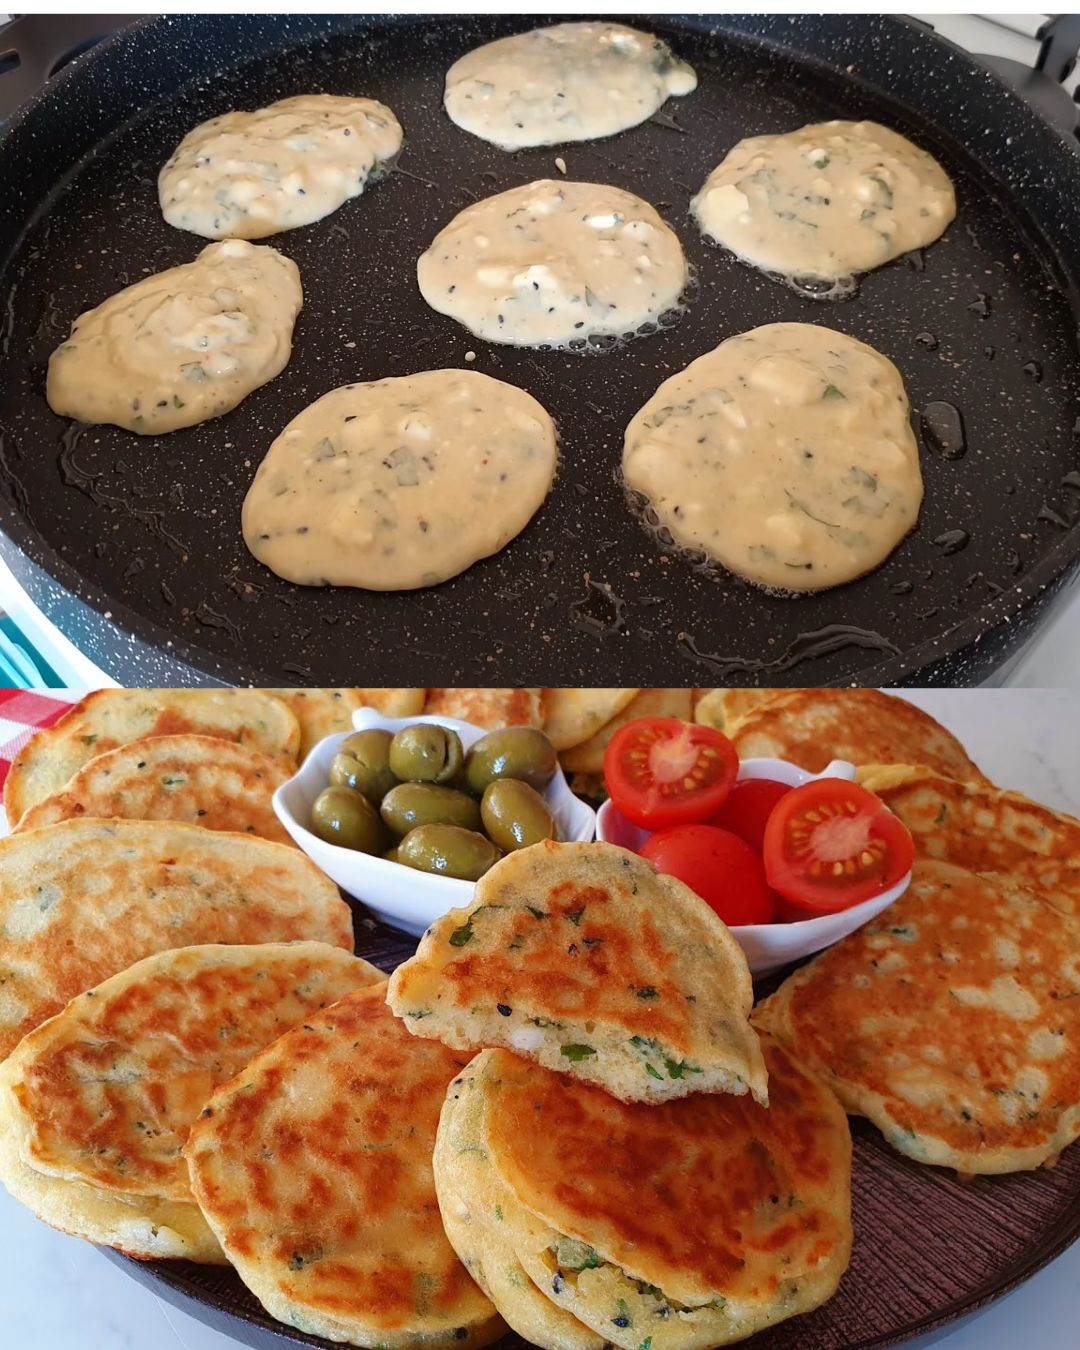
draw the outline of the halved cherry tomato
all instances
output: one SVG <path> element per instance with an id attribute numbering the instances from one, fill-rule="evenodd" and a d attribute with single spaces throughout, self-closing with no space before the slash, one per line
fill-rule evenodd
<path id="1" fill-rule="evenodd" d="M 872 793 L 857 784 L 839 779 L 820 779 L 791 790 L 776 805 L 768 821 L 764 839 L 764 861 L 768 882 L 781 896 L 784 917 L 810 917 L 843 910 L 881 893 L 896 883 L 910 870 L 914 855 L 912 839 L 905 825 Z"/>
<path id="2" fill-rule="evenodd" d="M 642 827 L 652 829 L 704 819 L 718 810 L 728 796 L 738 771 L 738 757 L 729 739 L 716 729 L 671 718 L 639 718 L 628 723 L 614 734 L 604 754 L 604 776 L 608 791 L 618 810 L 628 819 Z"/>
<path id="3" fill-rule="evenodd" d="M 728 830 L 738 836 L 760 853 L 762 849 L 766 824 L 777 802 L 791 789 L 790 785 L 768 779 L 744 779 L 736 782 L 719 812 L 706 823 Z"/>
<path id="4" fill-rule="evenodd" d="M 744 841 L 728 831 L 710 825 L 692 824 L 672 827 L 653 834 L 639 850 L 660 872 L 676 877 L 693 890 L 731 927 L 768 923 L 773 919 L 775 898 L 767 882 L 763 863 L 759 855 Z"/>

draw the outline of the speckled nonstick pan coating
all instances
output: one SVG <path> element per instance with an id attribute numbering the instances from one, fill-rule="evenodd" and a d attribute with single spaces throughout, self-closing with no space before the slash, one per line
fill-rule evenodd
<path id="1" fill-rule="evenodd" d="M 34 596 L 96 661 L 123 681 L 441 684 L 975 683 L 1003 662 L 1031 630 L 1080 547 L 1078 314 L 1080 155 L 969 57 L 904 20 L 878 16 L 679 18 L 655 24 L 699 70 L 700 88 L 641 126 L 604 142 L 508 155 L 456 129 L 441 111 L 441 80 L 450 61 L 479 42 L 535 20 L 270 17 L 177 17 L 139 25 L 63 71 L 0 140 L 0 521 L 5 555 Z M 959 460 L 924 452 L 926 500 L 919 528 L 877 572 L 838 590 L 792 600 L 767 596 L 728 574 L 696 568 L 649 536 L 627 510 L 618 474 L 624 425 L 663 379 L 731 334 L 772 320 L 826 322 L 881 349 L 903 371 L 915 410 L 944 401 L 962 410 L 968 450 Z M 144 440 L 110 427 L 78 431 L 49 412 L 43 397 L 44 363 L 76 314 L 138 276 L 193 258 L 203 241 L 167 227 L 158 210 L 154 178 L 163 158 L 189 127 L 215 113 L 313 89 L 374 95 L 396 109 L 408 136 L 398 172 L 326 220 L 272 241 L 299 264 L 307 297 L 290 366 L 225 418 L 165 437 Z M 549 409 L 562 431 L 562 469 L 552 497 L 524 533 L 500 554 L 435 590 L 392 594 L 295 588 L 257 565 L 243 546 L 238 512 L 252 473 L 275 434 L 307 403 L 339 384 L 463 362 L 470 349 L 477 369 L 525 387 Z M 700 282 L 689 309 L 673 328 L 603 355 L 547 353 L 487 345 L 423 304 L 414 281 L 415 258 L 452 214 L 479 197 L 556 172 L 557 153 L 575 178 L 607 180 L 650 199 L 680 234 Z M 857 299 L 828 305 L 803 298 L 704 243 L 687 214 L 689 197 L 735 139 L 833 116 L 873 116 L 913 135 L 940 157 L 958 186 L 959 217 L 939 244 L 864 277 Z"/>
<path id="2" fill-rule="evenodd" d="M 834 1298 L 817 1311 L 781 1324 L 744 1342 L 749 1350 L 878 1350 L 927 1333 L 971 1314 L 1036 1272 L 1080 1235 L 1080 1142 L 1066 1150 L 1054 1168 L 1004 1177 L 980 1177 L 964 1183 L 948 1170 L 921 1166 L 897 1154 L 867 1122 L 853 1121 L 853 1216 L 855 1239 L 852 1263 Z M 332 1343 L 285 1328 L 267 1315 L 231 1269 L 180 1262 L 141 1263 L 108 1251 L 108 1255 L 156 1294 L 244 1344 L 264 1350 L 286 1350 L 291 1345 L 328 1347 Z M 416 942 L 370 918 L 356 906 L 357 952 L 388 971 L 412 954 Z M 524 1350 L 524 1340 L 513 1335 L 498 1343 L 501 1350 Z M 759 994 L 770 992 L 781 979 L 776 975 L 761 983 Z"/>

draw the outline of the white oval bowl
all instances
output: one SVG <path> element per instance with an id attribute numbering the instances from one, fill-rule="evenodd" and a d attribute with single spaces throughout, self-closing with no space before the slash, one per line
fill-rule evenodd
<path id="1" fill-rule="evenodd" d="M 820 951 L 856 930 L 894 903 L 908 887 L 912 875 L 909 871 L 899 882 L 879 895 L 842 911 L 806 920 L 734 927 L 730 930 L 744 952 L 752 974 L 763 975 Z M 737 779 L 770 779 L 796 786 L 821 778 L 840 778 L 851 782 L 855 777 L 854 766 L 844 761 L 832 761 L 821 774 L 812 774 L 786 761 L 768 758 L 752 758 L 741 761 Z M 602 805 L 597 817 L 597 839 L 638 851 L 651 833 L 626 820 L 610 800 Z"/>
<path id="2" fill-rule="evenodd" d="M 380 920 L 416 936 L 450 909 L 470 905 L 475 883 L 414 870 L 398 863 L 323 841 L 307 828 L 314 800 L 327 785 L 330 765 L 342 742 L 352 733 L 344 732 L 326 737 L 313 748 L 296 774 L 278 788 L 272 798 L 275 813 L 295 843 L 341 888 L 372 911 Z M 595 838 L 596 812 L 572 793 L 560 768 L 543 793 L 561 841 L 590 842 Z M 372 708 L 361 708 L 353 714 L 353 730 L 382 729 L 394 733 L 414 723 L 433 723 L 457 731 L 466 751 L 488 732 L 458 719 L 440 716 L 419 716 L 391 720 Z"/>

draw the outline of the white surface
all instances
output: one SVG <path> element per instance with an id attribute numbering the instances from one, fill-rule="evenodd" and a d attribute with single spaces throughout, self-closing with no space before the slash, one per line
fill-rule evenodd
<path id="1" fill-rule="evenodd" d="M 761 976 L 820 951 L 835 943 L 869 921 L 898 899 L 908 887 L 911 875 L 910 870 L 900 882 L 877 896 L 847 909 L 809 919 L 784 923 L 756 924 L 733 927 L 731 931 L 742 949 L 752 974 Z M 786 761 L 768 758 L 750 758 L 740 762 L 738 780 L 768 779 L 795 787 L 822 778 L 855 779 L 854 765 L 835 759 L 819 774 L 812 774 Z M 601 807 L 597 817 L 597 838 L 638 852 L 653 832 L 639 827 L 624 817 L 609 798 Z"/>
<path id="2" fill-rule="evenodd" d="M 315 746 L 298 772 L 273 794 L 273 807 L 279 819 L 296 844 L 349 895 L 361 900 L 377 917 L 419 937 L 431 923 L 451 909 L 470 905 L 475 888 L 472 882 L 415 871 L 385 859 L 326 842 L 306 828 L 315 799 L 327 784 L 330 764 L 350 732 L 329 735 Z M 561 840 L 587 842 L 595 838 L 595 811 L 572 793 L 560 768 L 543 793 Z M 382 729 L 394 733 L 418 722 L 439 725 L 457 732 L 466 751 L 486 734 L 484 730 L 466 722 L 438 715 L 397 719 L 387 718 L 367 707 L 353 713 L 354 730 Z"/>
<path id="3" fill-rule="evenodd" d="M 90 1246 L 47 1229 L 0 1190 L 0 1321 L 3 1350 L 236 1350 L 234 1342 L 169 1307 L 133 1282 Z M 907 695 L 958 734 L 982 769 L 996 782 L 1029 793 L 1050 805 L 1080 814 L 1080 696 L 1062 691 L 933 691 L 914 691 Z M 1077 1350 L 1077 1291 L 1080 1287 L 1080 1247 L 1078 1243 L 1045 1271 L 968 1324 L 933 1342 L 939 1350 L 1016 1350 L 1024 1345 L 1043 1350 Z"/>

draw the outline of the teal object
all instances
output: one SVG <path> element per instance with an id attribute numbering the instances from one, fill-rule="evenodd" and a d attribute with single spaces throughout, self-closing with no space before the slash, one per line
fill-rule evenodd
<path id="1" fill-rule="evenodd" d="M 62 681 L 48 663 L 44 660 L 10 618 L 5 615 L 0 618 L 0 687 L 9 688 L 46 689 L 63 687 Z"/>

